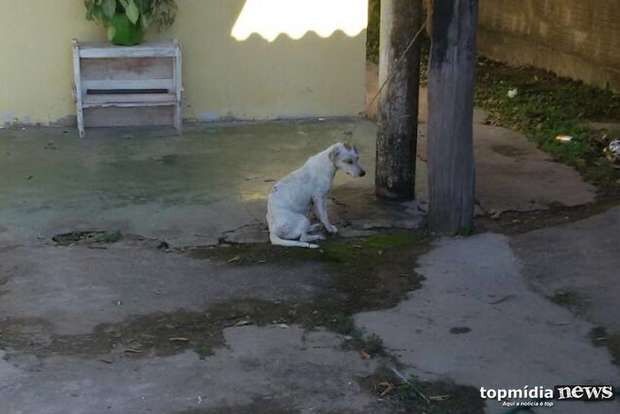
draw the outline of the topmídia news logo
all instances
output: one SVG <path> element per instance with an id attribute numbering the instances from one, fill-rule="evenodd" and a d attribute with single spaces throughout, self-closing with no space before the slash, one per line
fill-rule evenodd
<path id="1" fill-rule="evenodd" d="M 521 388 L 480 388 L 480 398 L 487 400 L 494 400 L 500 402 L 503 406 L 512 407 L 550 407 L 554 406 L 554 401 L 609 401 L 615 399 L 615 390 L 613 385 L 557 385 L 552 388 L 541 386 L 529 386 L 527 385 Z"/>
<path id="2" fill-rule="evenodd" d="M 608 400 L 612 400 L 616 397 L 613 385 L 559 385 L 554 387 L 555 394 L 555 398 L 559 400 L 583 400 L 587 401 Z"/>

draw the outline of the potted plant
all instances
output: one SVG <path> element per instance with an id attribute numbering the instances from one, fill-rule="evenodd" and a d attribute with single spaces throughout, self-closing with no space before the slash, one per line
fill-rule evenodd
<path id="1" fill-rule="evenodd" d="M 87 19 L 102 25 L 106 28 L 109 41 L 116 45 L 130 46 L 137 45 L 143 41 L 145 31 L 152 25 L 156 26 L 159 30 L 164 30 L 173 24 L 176 17 L 177 5 L 175 0 L 85 0 L 86 14 Z"/>

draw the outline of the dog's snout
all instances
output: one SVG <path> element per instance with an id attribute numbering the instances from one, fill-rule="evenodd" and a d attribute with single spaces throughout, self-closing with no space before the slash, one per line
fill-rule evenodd
<path id="1" fill-rule="evenodd" d="M 360 173 L 360 177 L 364 177 L 366 175 L 366 171 L 365 170 L 361 170 Z"/>

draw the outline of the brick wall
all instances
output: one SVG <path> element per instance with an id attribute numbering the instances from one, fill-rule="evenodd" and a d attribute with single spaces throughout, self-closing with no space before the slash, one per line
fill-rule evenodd
<path id="1" fill-rule="evenodd" d="M 620 0 L 480 0 L 480 16 L 479 47 L 482 54 L 495 59 L 518 65 L 527 64 L 547 69 L 560 75 L 582 80 L 588 83 L 611 88 L 620 92 Z"/>

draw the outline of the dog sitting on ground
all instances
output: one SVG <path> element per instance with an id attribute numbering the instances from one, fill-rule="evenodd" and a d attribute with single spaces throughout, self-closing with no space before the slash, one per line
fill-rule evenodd
<path id="1" fill-rule="evenodd" d="M 274 185 L 268 199 L 267 219 L 270 235 L 270 240 L 273 245 L 292 247 L 316 248 L 319 246 L 310 242 L 325 239 L 321 234 L 312 234 L 320 229 L 321 223 L 330 234 L 337 233 L 337 229 L 329 220 L 327 210 L 327 197 L 332 185 L 333 179 L 337 171 L 341 170 L 352 177 L 363 177 L 366 173 L 359 163 L 359 154 L 357 149 L 347 144 L 338 143 L 309 158 L 302 167 L 283 178 Z M 314 207 L 314 211 L 320 223 L 311 224 L 308 215 L 311 203 Z"/>

